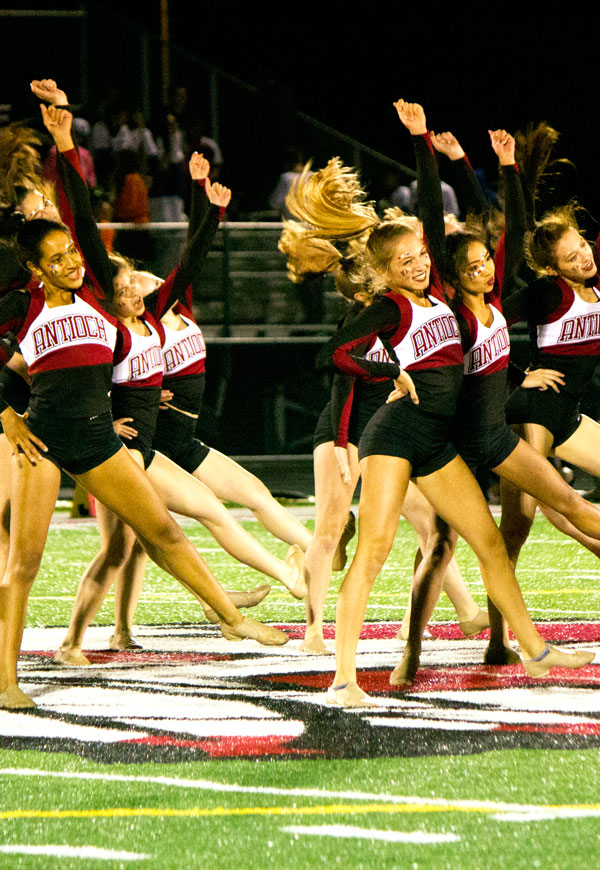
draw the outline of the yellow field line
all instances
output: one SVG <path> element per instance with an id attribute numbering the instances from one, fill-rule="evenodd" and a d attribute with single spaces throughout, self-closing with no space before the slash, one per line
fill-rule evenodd
<path id="1" fill-rule="evenodd" d="M 389 814 L 404 813 L 434 813 L 446 812 L 500 814 L 507 811 L 485 805 L 463 806 L 452 805 L 426 804 L 417 806 L 413 804 L 399 804 L 393 805 L 376 803 L 364 805 L 337 804 L 299 807 L 222 807 L 208 808 L 192 807 L 185 809 L 165 807 L 119 807 L 102 809 L 72 810 L 17 810 L 0 812 L 0 819 L 23 819 L 28 818 L 45 819 L 58 818 L 163 817 L 259 816 L 321 815 L 360 814 L 385 813 Z M 600 811 L 600 803 L 595 804 L 551 805 L 536 805 L 536 811 L 562 811 L 567 810 L 590 811 Z"/>

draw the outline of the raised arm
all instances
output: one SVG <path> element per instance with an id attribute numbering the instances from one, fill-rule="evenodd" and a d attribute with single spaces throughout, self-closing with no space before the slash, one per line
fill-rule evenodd
<path id="1" fill-rule="evenodd" d="M 456 186 L 466 214 L 477 216 L 485 216 L 489 210 L 489 203 L 462 147 L 454 135 L 449 131 L 437 134 L 431 133 L 431 140 L 434 147 L 438 152 L 444 154 L 451 162 L 453 171 L 456 177 Z"/>
<path id="2" fill-rule="evenodd" d="M 210 204 L 206 192 L 206 187 L 208 178 L 210 171 L 210 162 L 201 154 L 194 152 L 191 157 L 189 163 L 189 169 L 192 182 L 190 212 L 188 228 L 188 239 L 191 238 L 201 224 L 205 217 Z"/>
<path id="3" fill-rule="evenodd" d="M 71 134 L 72 114 L 66 110 L 42 104 L 41 108 L 44 124 L 53 138 L 57 148 L 62 181 L 70 209 L 78 246 L 85 260 L 87 275 L 95 285 L 95 290 L 104 305 L 110 309 L 113 293 L 112 272 L 107 253 L 97 228 L 93 214 L 87 186 L 80 172 L 78 155 L 73 143 Z"/>
<path id="4" fill-rule="evenodd" d="M 426 116 L 423 108 L 420 104 L 407 102 L 401 99 L 394 104 L 401 122 L 411 134 L 417 162 L 417 184 L 420 216 L 423 223 L 427 246 L 438 272 L 442 271 L 445 257 L 445 233 L 443 203 L 437 163 L 427 129 Z"/>
<path id="5" fill-rule="evenodd" d="M 499 242 L 495 258 L 497 274 L 503 295 L 508 295 L 514 291 L 518 274 L 524 259 L 524 238 L 526 231 L 526 221 L 525 202 L 518 168 L 515 162 L 515 140 L 507 131 L 501 129 L 489 131 L 492 147 L 500 162 L 505 194 L 505 211 L 506 229 Z"/>
<path id="6" fill-rule="evenodd" d="M 159 320 L 176 302 L 185 300 L 188 308 L 192 305 L 188 290 L 196 286 L 199 281 L 204 262 L 211 248 L 221 218 L 231 198 L 231 190 L 218 183 L 211 184 L 207 178 L 206 183 L 206 195 L 209 202 L 209 206 L 203 221 L 187 244 L 179 265 L 159 289 L 145 298 L 146 307 Z"/>

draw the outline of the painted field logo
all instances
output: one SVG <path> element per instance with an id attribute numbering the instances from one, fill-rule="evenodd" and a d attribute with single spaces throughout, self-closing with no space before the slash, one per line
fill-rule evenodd
<path id="1" fill-rule="evenodd" d="M 345 710 L 325 706 L 325 691 L 331 682 L 332 658 L 302 655 L 294 638 L 287 646 L 264 649 L 250 642 L 234 645 L 223 640 L 212 626 L 168 626 L 141 628 L 139 634 L 145 649 L 140 653 L 104 652 L 108 629 L 90 630 L 92 668 L 59 668 L 50 659 L 63 631 L 47 629 L 27 631 L 20 679 L 24 689 L 36 699 L 37 709 L 25 713 L 0 711 L 0 743 L 4 746 L 70 751 L 105 761 L 179 760 L 183 757 L 249 757 L 254 756 L 351 757 L 462 754 L 491 749 L 526 747 L 589 748 L 600 744 L 600 669 L 594 664 L 578 671 L 557 670 L 551 680 L 529 680 L 520 666 L 493 668 L 481 664 L 485 642 L 461 640 L 458 626 L 434 626 L 437 640 L 425 642 L 420 675 L 410 691 L 398 691 L 389 686 L 389 673 L 399 658 L 395 622 L 366 625 L 359 651 L 359 682 L 378 704 L 369 709 Z M 600 642 L 600 624 L 540 625 L 541 632 L 548 640 L 583 642 L 592 649 Z M 300 626 L 287 626 L 292 636 L 301 637 Z"/>

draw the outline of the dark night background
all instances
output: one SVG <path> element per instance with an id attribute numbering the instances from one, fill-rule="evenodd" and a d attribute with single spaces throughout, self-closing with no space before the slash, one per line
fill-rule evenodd
<path id="1" fill-rule="evenodd" d="M 539 7 L 537 16 L 526 5 L 503 13 L 500 6 L 442 9 L 436 5 L 388 6 L 381 4 L 312 6 L 217 3 L 208 8 L 170 0 L 171 84 L 186 84 L 192 100 L 205 115 L 208 104 L 206 71 L 190 58 L 193 53 L 258 89 L 256 97 L 230 82 L 221 83 L 219 90 L 222 114 L 219 136 L 225 155 L 227 180 L 258 200 L 263 187 L 269 188 L 280 170 L 285 144 L 298 143 L 319 164 L 341 150 L 294 119 L 294 109 L 305 113 L 411 166 L 411 146 L 397 122 L 391 103 L 400 96 L 424 103 L 431 128 L 455 131 L 475 165 L 483 165 L 493 174 L 496 163 L 487 143 L 487 128 L 502 126 L 514 132 L 531 120 L 547 120 L 562 132 L 558 153 L 575 161 L 579 173 L 568 178 L 569 191 L 600 215 L 600 189 L 597 170 L 598 136 L 597 105 L 597 23 L 575 7 L 563 7 L 557 15 Z M 139 39 L 142 25 L 150 33 L 150 92 L 155 109 L 160 103 L 158 0 L 123 2 L 88 3 L 90 13 L 86 57 L 89 87 L 88 118 L 100 98 L 111 90 L 133 105 L 141 100 Z M 36 104 L 27 97 L 27 83 L 31 77 L 53 77 L 66 87 L 73 103 L 80 98 L 80 24 L 47 19 L 3 20 L 4 75 L 0 102 L 14 103 L 16 113 L 34 112 Z M 365 183 L 376 196 L 382 182 L 380 170 L 364 164 Z M 60 2 L 60 9 L 81 9 L 81 4 Z M 33 2 L 27 8 L 52 8 L 52 3 Z M 352 153 L 340 155 L 352 163 Z"/>

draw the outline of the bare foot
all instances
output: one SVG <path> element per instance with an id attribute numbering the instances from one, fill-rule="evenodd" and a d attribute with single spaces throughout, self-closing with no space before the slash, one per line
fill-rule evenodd
<path id="1" fill-rule="evenodd" d="M 13 685 L 8 687 L 4 692 L 0 694 L 0 708 L 7 709 L 28 709 L 37 707 L 34 700 L 26 694 L 17 686 Z"/>
<path id="2" fill-rule="evenodd" d="M 489 644 L 484 654 L 484 663 L 488 665 L 512 665 L 521 663 L 521 659 L 517 652 L 510 647 L 505 645 L 499 646 Z"/>
<path id="3" fill-rule="evenodd" d="M 109 649 L 112 651 L 133 651 L 142 650 L 142 645 L 137 642 L 128 631 L 115 632 L 109 639 Z"/>
<path id="4" fill-rule="evenodd" d="M 420 659 L 420 652 L 411 652 L 408 646 L 404 650 L 402 658 L 398 665 L 395 667 L 390 676 L 390 685 L 403 685 L 412 686 L 419 667 Z"/>
<path id="5" fill-rule="evenodd" d="M 261 603 L 271 590 L 270 585 L 263 585 L 247 591 L 227 591 L 226 593 L 229 599 L 238 609 L 254 607 Z M 208 621 L 214 624 L 218 624 L 220 619 L 216 612 L 206 604 L 203 604 L 204 613 Z"/>
<path id="6" fill-rule="evenodd" d="M 224 638 L 231 641 L 235 641 L 247 638 L 256 640 L 260 644 L 269 646 L 278 645 L 282 645 L 288 642 L 289 636 L 273 626 L 264 624 L 256 621 L 246 616 L 242 621 L 233 626 L 221 621 L 221 632 Z"/>
<path id="7" fill-rule="evenodd" d="M 91 664 L 88 658 L 84 655 L 79 647 L 72 647 L 64 648 L 60 647 L 53 656 L 53 661 L 58 664 L 77 667 L 90 666 Z"/>
<path id="8" fill-rule="evenodd" d="M 308 637 L 305 636 L 299 647 L 300 651 L 315 655 L 334 655 L 334 652 L 327 647 L 320 636 Z"/>
<path id="9" fill-rule="evenodd" d="M 372 699 L 363 691 L 358 686 L 356 682 L 351 682 L 337 687 L 332 685 L 328 690 L 326 701 L 328 705 L 332 706 L 347 707 L 368 707 L 379 706 L 378 702 Z"/>
<path id="10" fill-rule="evenodd" d="M 292 569 L 290 582 L 285 584 L 292 596 L 298 599 L 304 599 L 307 594 L 307 588 L 304 575 L 304 553 L 298 545 L 292 545 L 287 552 L 285 560 L 286 564 Z"/>

